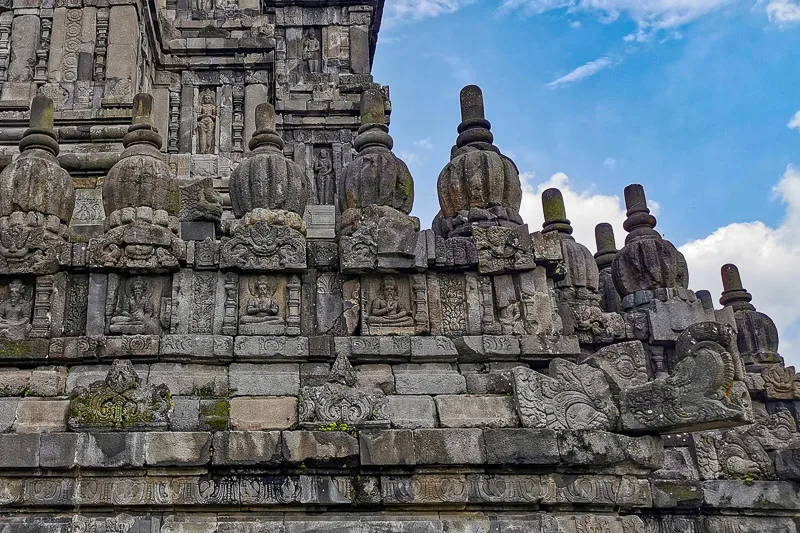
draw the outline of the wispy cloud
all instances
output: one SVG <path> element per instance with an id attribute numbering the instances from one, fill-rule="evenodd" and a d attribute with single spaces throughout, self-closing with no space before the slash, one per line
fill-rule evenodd
<path id="1" fill-rule="evenodd" d="M 612 170 L 616 168 L 617 164 L 617 160 L 616 159 L 611 157 L 607 157 L 603 162 L 603 166 L 604 166 Z"/>
<path id="2" fill-rule="evenodd" d="M 545 86 L 553 90 L 562 88 L 592 76 L 604 69 L 616 64 L 610 57 L 605 56 L 589 62 L 575 69 L 567 74 L 556 79 Z"/>
<path id="3" fill-rule="evenodd" d="M 476 0 L 387 0 L 385 10 L 385 16 L 388 23 L 415 21 L 435 17 L 446 14 L 454 13 L 464 6 L 472 3 Z"/>
<path id="4" fill-rule="evenodd" d="M 612 23 L 623 15 L 629 16 L 637 25 L 637 31 L 629 35 L 626 40 L 647 41 L 662 30 L 673 30 L 686 25 L 700 17 L 726 6 L 734 4 L 740 0 L 504 0 L 499 11 L 519 10 L 529 14 L 539 14 L 553 10 L 563 9 L 572 14 L 583 12 L 594 14 L 604 23 Z M 788 4 L 798 10 L 796 0 L 771 0 L 772 3 Z"/>
<path id="5" fill-rule="evenodd" d="M 786 125 L 791 129 L 800 129 L 800 111 L 798 111 L 790 120 L 788 124 Z"/>
<path id="6" fill-rule="evenodd" d="M 433 143 L 431 137 L 425 137 L 427 138 L 420 139 L 413 141 L 413 146 L 429 150 L 433 148 Z"/>
<path id="7" fill-rule="evenodd" d="M 800 23 L 800 3 L 796 0 L 770 0 L 766 10 L 770 20 L 775 23 L 781 25 Z"/>

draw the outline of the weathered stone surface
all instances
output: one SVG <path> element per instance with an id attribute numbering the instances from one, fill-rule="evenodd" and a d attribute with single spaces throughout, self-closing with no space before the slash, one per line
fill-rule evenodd
<path id="1" fill-rule="evenodd" d="M 365 430 L 359 432 L 360 454 L 361 465 L 390 466 L 388 465 L 415 465 L 415 458 L 413 432 L 409 430 Z"/>
<path id="2" fill-rule="evenodd" d="M 396 365 L 393 369 L 395 377 L 395 385 L 397 394 L 419 395 L 454 394 L 466 393 L 466 379 L 449 365 L 432 363 L 420 365 Z"/>
<path id="3" fill-rule="evenodd" d="M 442 427 L 481 427 L 486 428 L 513 427 L 519 425 L 512 398 L 507 396 L 483 396 L 441 395 L 434 398 L 436 405 L 440 422 Z"/>
<path id="4" fill-rule="evenodd" d="M 662 440 L 656 437 L 630 437 L 614 433 L 599 431 L 560 431 L 557 435 L 559 452 L 564 463 L 572 465 L 584 465 L 597 470 L 610 471 L 621 474 L 636 473 L 642 474 L 661 468 L 664 463 L 664 450 Z"/>
<path id="5" fill-rule="evenodd" d="M 282 456 L 281 451 L 282 442 L 280 432 L 276 431 L 267 432 L 261 431 L 232 431 L 228 432 L 218 432 L 213 435 L 213 461 L 215 465 L 244 465 L 273 464 L 279 462 Z"/>
<path id="6" fill-rule="evenodd" d="M 144 465 L 145 459 L 145 433 L 129 433 L 117 432 L 115 433 L 87 433 L 79 446 L 76 459 L 78 466 L 90 468 L 115 468 L 140 467 Z"/>
<path id="7" fill-rule="evenodd" d="M 57 432 L 66 430 L 67 414 L 70 402 L 66 400 L 50 400 L 29 398 L 21 400 L 17 408 L 16 419 L 14 426 L 14 430 L 20 433 L 35 432 Z"/>
<path id="8" fill-rule="evenodd" d="M 416 463 L 420 465 L 425 464 L 483 464 L 486 460 L 486 456 L 482 431 L 478 429 L 415 429 L 413 433 Z"/>
<path id="9" fill-rule="evenodd" d="M 151 432 L 146 434 L 145 445 L 145 461 L 148 466 L 200 466 L 208 463 L 211 458 L 211 434 L 203 432 Z"/>
<path id="10" fill-rule="evenodd" d="M 486 449 L 487 463 L 491 464 L 528 465 L 557 465 L 560 458 L 556 431 L 548 429 L 507 428 L 505 429 L 488 429 L 484 431 L 484 438 Z"/>
<path id="11" fill-rule="evenodd" d="M 395 395 L 386 397 L 386 411 L 391 422 L 392 427 L 397 428 L 413 429 L 420 428 L 431 428 L 437 426 L 438 420 L 435 405 L 433 399 L 428 396 L 412 396 Z"/>
<path id="12" fill-rule="evenodd" d="M 0 467 L 5 468 L 36 468 L 39 464 L 39 456 L 40 436 L 37 434 L 0 434 Z"/>
<path id="13" fill-rule="evenodd" d="M 281 396 L 298 395 L 300 385 L 299 364 L 248 364 L 232 363 L 229 368 L 230 378 L 230 386 L 234 396 Z"/>
<path id="14" fill-rule="evenodd" d="M 325 463 L 334 462 L 339 463 L 343 460 L 350 460 L 359 455 L 359 447 L 357 438 L 345 432 L 337 430 L 323 431 L 299 431 L 283 431 L 283 458 L 290 463 L 300 463 L 307 461 L 314 463 Z"/>

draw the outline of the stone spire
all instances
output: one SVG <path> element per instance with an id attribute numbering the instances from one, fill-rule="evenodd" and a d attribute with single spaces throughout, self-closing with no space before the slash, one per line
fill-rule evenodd
<path id="1" fill-rule="evenodd" d="M 627 218 L 623 225 L 628 232 L 625 245 L 617 254 L 612 263 L 613 279 L 619 293 L 624 297 L 638 291 L 674 288 L 687 289 L 689 280 L 688 271 L 685 259 L 672 243 L 664 239 L 655 229 L 657 222 L 647 206 L 644 188 L 638 184 L 633 184 L 626 187 L 624 193 L 627 210 Z"/>
<path id="2" fill-rule="evenodd" d="M 739 271 L 735 264 L 725 264 L 721 269 L 723 291 L 719 301 L 723 306 L 733 308 L 737 327 L 737 344 L 743 361 L 749 370 L 760 370 L 761 365 L 776 363 L 783 360 L 778 354 L 779 338 L 777 329 L 772 319 L 767 315 L 758 311 L 751 303 L 752 295 L 744 289 Z"/>
<path id="3" fill-rule="evenodd" d="M 434 230 L 444 237 L 470 234 L 470 224 L 513 226 L 522 224 L 519 212 L 522 194 L 518 169 L 511 159 L 501 154 L 498 148 L 494 146 L 490 123 L 485 117 L 483 96 L 480 88 L 474 84 L 463 88 L 460 95 L 462 120 L 458 128 L 458 136 L 455 149 L 451 153 L 451 158 L 438 177 L 438 192 L 441 211 L 434 223 Z"/>
<path id="4" fill-rule="evenodd" d="M 595 231 L 595 237 L 597 252 L 593 255 L 599 271 L 599 285 L 598 289 L 601 296 L 601 300 L 600 304 L 602 309 L 607 312 L 617 312 L 621 310 L 621 300 L 614 284 L 611 266 L 617 253 L 614 233 L 611 224 L 605 223 L 601 223 L 596 226 Z"/>
<path id="5" fill-rule="evenodd" d="M 153 96 L 146 93 L 140 93 L 134 96 L 132 123 L 123 139 L 124 150 L 119 161 L 112 167 L 104 181 L 103 188 L 103 202 L 106 215 L 110 216 L 116 211 L 129 207 L 133 208 L 148 207 L 154 210 L 163 210 L 172 215 L 176 215 L 179 208 L 179 194 L 173 182 L 172 176 L 161 152 L 162 138 L 153 124 Z"/>
<path id="6" fill-rule="evenodd" d="M 370 205 L 389 206 L 405 214 L 410 213 L 413 206 L 414 194 L 414 182 L 407 165 L 392 152 L 393 140 L 389 134 L 385 114 L 385 99 L 382 91 L 378 88 L 369 88 L 362 94 L 360 106 L 362 124 L 353 144 L 359 155 L 344 169 L 342 179 L 339 185 L 339 206 L 342 212 L 352 208 L 362 208 Z"/>
<path id="7" fill-rule="evenodd" d="M 75 199 L 73 181 L 67 171 L 61 168 L 56 157 L 60 150 L 53 131 L 54 115 L 54 105 L 51 99 L 39 94 L 32 100 L 29 126 L 19 143 L 21 154 L 0 172 L 0 217 L 9 216 L 16 212 L 29 213 L 33 212 L 58 218 L 58 223 L 68 225 L 73 214 Z"/>
<path id="8" fill-rule="evenodd" d="M 587 247 L 579 243 L 571 236 L 573 229 L 567 216 L 562 193 L 556 188 L 549 188 L 542 193 L 542 203 L 545 222 L 544 220 L 542 233 L 557 232 L 562 244 L 562 252 L 567 268 L 567 274 L 564 279 L 556 282 L 556 287 L 584 287 L 593 292 L 597 291 L 599 285 L 598 274 L 598 269 L 593 256 Z"/>
<path id="9" fill-rule="evenodd" d="M 239 218 L 256 208 L 291 211 L 302 217 L 307 201 L 306 178 L 301 168 L 294 162 L 284 156 L 283 151 L 284 143 L 276 130 L 276 116 L 274 107 L 267 102 L 257 106 L 255 112 L 256 129 L 249 143 L 251 151 L 232 173 L 230 180 L 230 195 L 234 215 Z"/>
<path id="10" fill-rule="evenodd" d="M 601 223 L 596 226 L 595 231 L 595 236 L 597 252 L 594 255 L 598 268 L 602 270 L 610 267 L 618 251 L 616 248 L 615 236 L 611 224 L 607 223 Z"/>

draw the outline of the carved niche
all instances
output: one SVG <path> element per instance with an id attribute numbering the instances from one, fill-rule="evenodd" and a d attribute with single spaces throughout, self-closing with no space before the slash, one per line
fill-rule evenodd
<path id="1" fill-rule="evenodd" d="M 28 287 L 19 279 L 14 279 L 7 286 L 2 288 L 0 294 L 0 338 L 19 340 L 26 338 L 31 330 L 31 319 L 34 301 L 32 288 Z"/>
<path id="2" fill-rule="evenodd" d="M 141 335 L 160 335 L 165 327 L 169 326 L 171 303 L 170 278 L 163 276 L 142 276 L 126 277 L 114 276 L 109 279 L 109 319 L 108 331 L 112 334 Z"/>
<path id="3" fill-rule="evenodd" d="M 196 154 L 214 154 L 216 145 L 217 119 L 217 111 L 216 96 L 212 88 L 206 88 L 199 93 L 199 104 L 196 111 Z"/>
<path id="4" fill-rule="evenodd" d="M 220 259 L 221 268 L 237 268 L 241 270 L 258 270 L 303 271 L 306 267 L 306 258 L 305 223 L 298 214 L 288 211 L 275 211 L 257 208 L 245 214 L 243 218 L 232 223 L 231 238 L 222 240 Z"/>
<path id="5" fill-rule="evenodd" d="M 300 283 L 298 276 L 258 275 L 256 276 L 239 276 L 239 292 L 238 303 L 239 307 L 238 330 L 239 335 L 299 335 L 300 309 Z"/>
<path id="6" fill-rule="evenodd" d="M 361 292 L 362 334 L 371 335 L 414 335 L 417 329 L 428 329 L 427 296 L 425 296 L 425 309 L 420 309 L 420 298 L 415 296 L 415 290 L 408 276 L 396 276 L 389 275 L 381 277 L 362 277 L 361 284 Z M 418 282 L 416 287 L 418 293 L 420 288 Z"/>

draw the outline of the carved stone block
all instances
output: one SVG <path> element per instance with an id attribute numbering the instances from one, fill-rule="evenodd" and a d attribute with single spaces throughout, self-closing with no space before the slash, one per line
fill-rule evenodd
<path id="1" fill-rule="evenodd" d="M 750 396 L 744 383 L 739 380 L 742 374 L 741 363 L 737 354 L 735 332 L 728 326 L 713 322 L 706 322 L 693 325 L 681 334 L 676 344 L 674 370 L 670 375 L 645 384 L 622 389 L 620 396 L 620 407 L 622 415 L 622 427 L 627 430 L 640 431 L 672 432 L 733 426 L 751 422 L 753 418 Z"/>
<path id="2" fill-rule="evenodd" d="M 631 341 L 602 348 L 587 358 L 583 362 L 601 370 L 604 372 L 615 394 L 618 394 L 620 390 L 633 386 L 646 384 L 649 379 L 647 364 L 647 356 L 641 341 Z"/>
<path id="3" fill-rule="evenodd" d="M 512 228 L 497 226 L 484 227 L 478 224 L 473 224 L 472 230 L 478 261 L 478 269 L 481 274 L 495 274 L 512 271 L 529 270 L 535 267 L 532 241 L 526 224 Z"/>
<path id="4" fill-rule="evenodd" d="M 288 314 L 288 279 L 284 276 L 273 276 L 262 275 L 258 276 L 240 276 L 239 281 L 239 308 L 238 331 L 240 335 L 282 335 L 286 334 Z"/>
<path id="5" fill-rule="evenodd" d="M 233 338 L 228 336 L 214 335 L 197 335 L 188 334 L 184 335 L 165 335 L 161 337 L 160 348 L 160 359 L 172 361 L 185 361 L 189 362 L 202 361 L 215 362 L 228 361 L 233 358 Z"/>
<path id="6" fill-rule="evenodd" d="M 304 217 L 307 229 L 306 235 L 308 239 L 334 239 L 336 236 L 336 207 L 333 205 L 307 205 Z"/>
<path id="7" fill-rule="evenodd" d="M 144 385 L 129 360 L 115 360 L 105 380 L 94 382 L 88 387 L 76 387 L 71 394 L 69 410 L 69 425 L 73 430 L 118 431 L 140 431 L 166 428 L 168 424 L 168 412 L 170 408 L 171 396 L 168 388 L 164 385 Z"/>
<path id="8" fill-rule="evenodd" d="M 412 288 L 408 277 L 402 276 L 386 276 L 384 277 L 362 277 L 361 284 L 361 330 L 363 335 L 414 335 L 417 324 L 414 313 Z"/>
<path id="9" fill-rule="evenodd" d="M 181 262 L 186 261 L 186 243 L 178 237 L 178 220 L 163 210 L 154 210 L 148 207 L 127 207 L 111 213 L 108 222 L 110 229 L 100 238 L 90 240 L 87 252 L 89 267 L 98 270 L 120 270 L 128 272 L 153 273 L 170 272 L 178 270 Z"/>
<path id="10" fill-rule="evenodd" d="M 236 360 L 245 361 L 267 361 L 272 362 L 305 360 L 309 354 L 308 337 L 262 336 L 238 336 L 234 342 L 234 356 Z"/>
<path id="11" fill-rule="evenodd" d="M 220 266 L 224 269 L 283 271 L 302 271 L 306 269 L 306 255 L 305 224 L 298 214 L 287 211 L 275 211 L 263 209 L 255 209 L 233 224 L 231 230 L 231 237 L 222 239 L 220 254 Z"/>
<path id="12" fill-rule="evenodd" d="M 62 264 L 69 264 L 71 247 L 68 242 L 69 230 L 55 215 L 46 215 L 36 212 L 25 213 L 17 211 L 8 216 L 0 217 L 0 274 L 10 275 L 29 274 L 48 274 L 56 272 Z"/>
<path id="13" fill-rule="evenodd" d="M 586 365 L 578 365 L 562 359 L 555 359 L 550 363 L 548 376 L 523 367 L 513 368 L 514 397 L 523 427 L 578 430 L 593 429 L 614 430 L 619 413 L 613 401 L 608 383 L 603 373 L 599 370 Z"/>
<path id="14" fill-rule="evenodd" d="M 106 306 L 106 314 L 109 318 L 108 323 L 108 332 L 112 334 L 141 335 L 160 335 L 166 326 L 168 328 L 171 317 L 171 295 L 170 278 L 163 276 L 135 276 L 127 277 L 115 275 L 110 275 Z"/>

